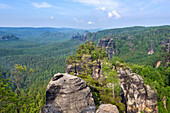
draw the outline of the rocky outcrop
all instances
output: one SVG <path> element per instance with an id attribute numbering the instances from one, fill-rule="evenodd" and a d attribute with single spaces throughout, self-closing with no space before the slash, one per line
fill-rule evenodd
<path id="1" fill-rule="evenodd" d="M 122 96 L 122 102 L 125 104 L 127 113 L 138 113 L 142 111 L 146 113 L 158 113 L 157 102 L 157 92 L 150 87 L 149 85 L 145 85 L 144 82 L 143 78 L 139 75 L 135 73 L 132 73 L 131 69 L 126 66 L 123 64 L 117 61 L 115 65 L 112 69 L 116 70 L 118 75 L 117 75 L 120 80 L 120 85 L 122 89 L 121 98 Z M 102 61 L 97 61 L 92 63 L 94 64 L 86 64 L 88 65 L 84 64 L 89 61 L 90 62 L 91 62 L 90 55 L 82 58 L 85 60 L 73 63 L 77 65 L 69 65 L 65 68 L 67 69 L 66 72 L 69 73 L 74 71 L 76 74 L 77 75 L 81 75 L 82 65 L 89 66 L 92 70 L 92 74 L 93 78 L 102 78 Z M 84 62 L 85 61 L 87 62 Z"/>
<path id="2" fill-rule="evenodd" d="M 94 101 L 92 97 L 92 93 L 91 93 L 90 89 L 82 79 L 77 77 L 78 76 L 74 76 L 67 74 L 58 73 L 53 76 L 51 80 L 47 86 L 46 91 L 46 102 L 42 109 L 41 109 L 40 113 L 94 113 L 95 111 L 95 106 Z"/>
<path id="3" fill-rule="evenodd" d="M 148 53 L 147 51 L 148 55 L 152 55 L 154 53 L 154 49 L 149 50 Z"/>
<path id="4" fill-rule="evenodd" d="M 160 66 L 161 62 L 162 61 L 157 61 L 156 65 L 156 69 L 157 68 Z"/>
<path id="5" fill-rule="evenodd" d="M 151 40 L 150 44 L 150 48 L 147 52 L 149 56 L 150 55 L 154 54 L 154 44 L 153 40 Z"/>
<path id="6" fill-rule="evenodd" d="M 162 100 L 163 102 L 164 108 L 167 109 L 166 104 L 166 97 L 164 96 Z"/>
<path id="7" fill-rule="evenodd" d="M 114 105 L 110 104 L 102 104 L 102 106 L 101 104 L 96 112 L 97 113 L 119 113 L 119 112 L 118 108 Z"/>
<path id="8" fill-rule="evenodd" d="M 111 38 L 104 38 L 100 40 L 99 41 L 97 45 L 102 47 L 106 49 L 108 57 L 108 58 L 112 58 L 115 52 L 114 50 L 114 46 L 113 39 Z"/>
<path id="9" fill-rule="evenodd" d="M 157 92 L 150 87 L 149 85 L 145 85 L 142 77 L 141 76 L 136 74 L 137 73 L 132 73 L 131 69 L 127 68 L 122 68 L 117 67 L 116 69 L 118 74 L 118 76 L 120 80 L 120 84 L 123 91 L 123 95 L 125 106 L 126 104 L 127 113 L 140 113 L 142 111 L 146 113 L 158 113 L 157 102 Z"/>
<path id="10" fill-rule="evenodd" d="M 84 42 L 88 40 L 90 41 L 91 40 L 95 41 L 96 39 L 95 40 L 96 36 L 96 33 L 86 32 L 88 33 L 86 33 L 83 35 L 74 35 L 72 36 L 72 40 L 78 40 L 80 42 Z"/>
<path id="11" fill-rule="evenodd" d="M 2 35 L 4 36 L 0 36 L 0 41 L 10 41 L 19 40 L 19 38 L 13 35 Z"/>
<path id="12" fill-rule="evenodd" d="M 83 69 L 83 67 L 87 67 L 92 70 L 92 77 L 95 78 L 100 78 L 104 77 L 102 75 L 102 60 L 93 61 L 93 64 L 92 62 L 91 55 L 83 55 L 82 58 L 82 60 L 78 61 L 74 61 L 70 63 L 68 61 L 66 64 L 66 68 L 65 72 L 69 74 L 80 75 L 81 75 L 83 71 L 87 71 Z"/>

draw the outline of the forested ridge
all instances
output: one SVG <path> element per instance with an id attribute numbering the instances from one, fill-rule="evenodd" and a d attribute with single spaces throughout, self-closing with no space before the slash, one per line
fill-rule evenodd
<path id="1" fill-rule="evenodd" d="M 32 35 L 25 35 L 27 33 L 23 30 L 22 32 L 17 30 L 15 31 L 13 28 L 12 33 L 16 32 L 17 36 L 22 36 L 23 32 L 25 36 L 19 40 L 0 42 L 0 72 L 1 76 L 0 83 L 1 81 L 0 108 L 0 112 L 17 112 L 17 108 L 19 108 L 19 112 L 39 112 L 45 101 L 45 92 L 46 86 L 52 76 L 56 73 L 61 73 L 65 71 L 66 59 L 70 56 L 74 54 L 77 56 L 77 59 L 86 52 L 86 49 L 91 49 L 90 45 L 85 49 L 80 46 L 78 50 L 76 50 L 80 44 L 86 43 L 75 39 L 67 38 L 63 40 L 57 41 L 55 40 L 56 33 L 49 34 L 50 29 L 47 31 L 38 33 L 37 32 L 38 36 L 44 35 L 43 41 L 41 41 L 41 36 L 34 40 Z M 169 55 L 169 50 L 168 46 L 170 38 L 170 26 L 162 26 L 158 27 L 135 27 L 115 29 L 106 30 L 100 31 L 90 36 L 84 40 L 92 40 L 96 43 L 92 45 L 94 47 L 97 43 L 99 39 L 109 37 L 113 38 L 115 47 L 115 58 L 120 57 L 109 62 L 115 63 L 117 60 L 129 66 L 136 73 L 140 74 L 144 79 L 145 83 L 150 85 L 158 91 L 158 105 L 160 113 L 168 113 L 170 109 L 170 104 L 169 95 L 170 90 L 169 86 L 170 76 L 170 69 L 168 61 L 170 56 Z M 11 70 L 15 71 L 17 69 L 14 68 L 15 64 L 26 66 L 26 70 L 33 68 L 34 72 L 30 73 L 28 76 L 21 80 L 19 85 L 21 92 L 18 98 L 17 96 L 17 88 L 16 84 L 12 80 L 13 76 Z M 93 59 L 97 59 L 102 51 L 96 48 L 92 53 Z M 167 110 L 163 107 L 162 98 L 166 96 Z M 124 109 L 123 105 L 119 104 L 114 101 L 113 104 L 117 104 L 122 111 Z M 157 61 L 161 61 L 161 65 L 156 69 L 155 66 Z M 151 49 L 155 50 L 153 54 L 147 54 Z M 3 30 L 2 34 L 8 31 L 10 34 L 10 30 Z M 46 41 L 48 35 L 53 38 Z M 92 81 L 88 84 L 92 84 L 96 81 Z M 99 102 L 103 98 L 97 98 Z M 64 36 L 68 36 L 67 32 Z M 84 78 L 88 80 L 92 78 Z M 36 35 L 36 32 L 32 33 Z M 105 57 L 104 51 L 103 56 Z M 103 94 L 104 96 L 107 94 Z M 22 73 L 25 74 L 26 72 Z"/>
<path id="2" fill-rule="evenodd" d="M 108 38 L 108 37 L 113 39 L 115 51 L 114 52 L 114 56 L 118 56 L 119 58 L 123 59 L 127 62 L 143 65 L 150 65 L 155 66 L 157 61 L 159 60 L 163 60 L 163 58 L 165 51 L 169 49 L 168 44 L 170 41 L 170 26 L 150 27 L 145 27 L 135 26 L 137 27 L 133 27 L 121 28 L 111 29 L 99 31 L 95 33 L 89 33 L 85 36 L 78 38 L 76 39 L 81 41 L 82 38 L 90 41 L 91 40 L 95 41 L 97 45 L 98 40 L 104 37 L 104 38 Z M 150 54 L 150 53 L 153 49 L 153 53 Z"/>

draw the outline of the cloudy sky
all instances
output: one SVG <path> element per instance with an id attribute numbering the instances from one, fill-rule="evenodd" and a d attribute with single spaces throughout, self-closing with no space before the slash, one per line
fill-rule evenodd
<path id="1" fill-rule="evenodd" d="M 28 27 L 61 27 L 82 28 L 86 29 L 89 28 L 111 28 L 131 26 L 151 26 L 166 25 L 170 25 L 170 0 L 0 0 L 0 27 Z"/>

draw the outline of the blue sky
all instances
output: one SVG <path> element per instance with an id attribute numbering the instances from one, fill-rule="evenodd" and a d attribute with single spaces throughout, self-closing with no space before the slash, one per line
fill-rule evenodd
<path id="1" fill-rule="evenodd" d="M 86 29 L 101 28 L 112 28 L 132 26 L 153 26 L 166 25 L 170 25 L 170 0 L 0 0 L 0 27 L 58 27 L 82 28 Z"/>

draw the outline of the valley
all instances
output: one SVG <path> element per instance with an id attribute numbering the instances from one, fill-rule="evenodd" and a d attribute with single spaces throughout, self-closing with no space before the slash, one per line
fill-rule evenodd
<path id="1" fill-rule="evenodd" d="M 10 70 L 14 70 L 14 65 L 17 64 L 28 67 L 27 69 L 33 68 L 35 71 L 25 78 L 20 84 L 21 95 L 20 100 L 15 101 L 21 101 L 19 107 L 21 112 L 39 112 L 45 102 L 45 97 L 46 87 L 51 78 L 54 74 L 59 73 L 64 73 L 67 68 L 67 64 L 70 57 L 76 61 L 80 61 L 83 55 L 92 55 L 92 61 L 96 61 L 105 57 L 113 58 L 114 59 L 110 62 L 118 67 L 119 67 L 119 64 L 116 64 L 116 61 L 123 63 L 129 67 L 133 72 L 142 76 L 144 80 L 144 83 L 149 85 L 155 90 L 157 90 L 158 97 L 157 99 L 158 105 L 158 109 L 160 113 L 168 113 L 170 109 L 170 92 L 170 82 L 170 62 L 169 64 L 170 54 L 169 52 L 170 48 L 170 26 L 166 26 L 148 27 L 142 27 L 138 26 L 132 27 L 111 29 L 101 30 L 96 32 L 86 30 L 79 29 L 65 28 L 0 28 L 0 36 L 2 40 L 0 42 L 0 70 L 1 78 L 8 79 L 12 83 L 8 86 L 11 87 L 11 91 L 15 93 L 17 90 L 15 83 L 11 81 L 13 77 Z M 16 112 L 16 105 L 10 101 L 2 100 L 6 106 L 0 105 L 1 106 L 0 110 L 5 110 L 2 112 Z M 127 111 L 121 107 L 120 101 L 118 102 L 110 102 L 110 103 L 117 105 L 120 111 Z M 165 96 L 167 109 L 165 109 L 162 100 Z M 89 41 L 93 41 L 93 45 L 86 43 Z M 106 102 L 103 99 L 98 97 L 100 101 Z M 93 84 L 94 80 L 90 83 L 86 83 L 89 85 Z M 101 49 L 95 47 L 97 46 L 101 46 Z M 92 75 L 91 71 L 90 70 L 88 74 Z M 103 53 L 106 49 L 107 54 Z M 93 47 L 96 48 L 91 52 Z M 157 66 L 157 62 L 159 62 L 159 66 Z M 82 44 L 88 44 L 84 46 Z M 69 73 L 74 75 L 75 73 Z M 81 74 L 79 75 L 83 78 Z M 89 78 L 84 78 L 88 80 Z M 12 37 L 12 40 L 9 39 Z M 107 94 L 103 94 L 104 96 Z"/>

